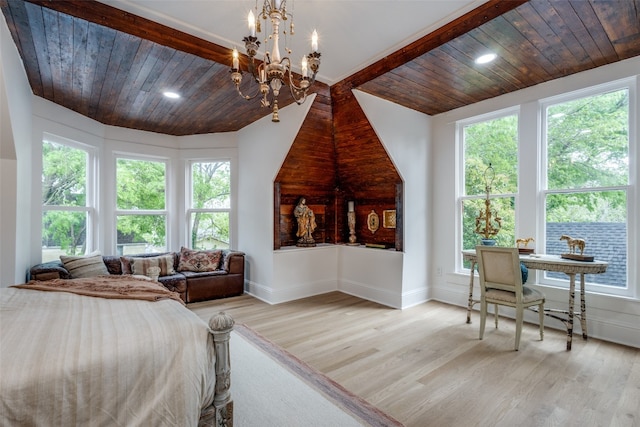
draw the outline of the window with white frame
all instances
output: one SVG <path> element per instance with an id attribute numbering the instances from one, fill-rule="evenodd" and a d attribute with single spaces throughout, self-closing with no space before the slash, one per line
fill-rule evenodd
<path id="1" fill-rule="evenodd" d="M 147 252 L 161 252 L 167 250 L 167 219 L 168 215 L 166 199 L 167 166 L 165 161 L 158 160 L 127 158 L 116 158 L 116 242 L 118 254 L 131 254 Z"/>
<path id="2" fill-rule="evenodd" d="M 475 230 L 475 221 L 482 206 L 484 196 L 482 174 L 490 161 L 497 170 L 490 198 L 503 219 L 503 227 L 496 238 L 499 245 L 514 246 L 514 233 L 520 219 L 516 217 L 515 202 L 519 199 L 535 201 L 537 247 L 540 252 L 559 255 L 570 251 L 567 242 L 559 238 L 563 235 L 584 239 L 586 243 L 584 254 L 609 263 L 606 274 L 585 275 L 587 290 L 612 295 L 635 296 L 639 290 L 629 285 L 639 272 L 629 259 L 635 259 L 634 246 L 629 243 L 639 224 L 635 219 L 638 201 L 634 199 L 637 189 L 632 178 L 638 174 L 638 156 L 631 142 L 638 115 L 634 111 L 636 90 L 633 80 L 624 80 L 542 100 L 537 111 L 528 110 L 528 118 L 512 114 L 498 114 L 460 121 L 458 127 L 460 171 L 459 206 L 460 211 L 459 232 L 461 249 L 472 249 L 480 239 Z M 536 141 L 540 160 L 536 169 L 529 168 L 525 177 L 518 167 L 517 120 L 537 121 L 541 123 L 534 138 L 529 135 L 527 141 Z M 562 273 L 544 272 L 538 277 L 539 283 L 561 287 L 568 286 L 568 277 Z M 517 187 L 518 180 L 532 180 L 537 184 Z"/>
<path id="3" fill-rule="evenodd" d="M 81 144 L 70 141 L 47 137 L 42 142 L 42 261 L 46 262 L 59 259 L 59 255 L 78 255 L 92 249 L 92 214 L 94 210 L 92 184 L 94 173 L 93 151 Z"/>
<path id="4" fill-rule="evenodd" d="M 191 161 L 187 193 L 189 197 L 186 217 L 188 224 L 188 244 L 195 249 L 222 249 L 229 248 L 230 242 L 230 232 L 231 188 L 230 183 L 231 177 L 230 162 L 226 160 L 212 160 L 210 161 Z"/>
<path id="5" fill-rule="evenodd" d="M 486 208 L 487 185 L 489 186 L 491 210 L 499 217 L 500 231 L 494 238 L 497 244 L 503 246 L 513 246 L 515 239 L 515 203 L 518 187 L 518 114 L 512 110 L 490 118 L 484 117 L 459 123 L 459 139 L 462 143 L 462 175 L 460 195 L 462 249 L 472 249 L 481 242 L 483 236 L 475 231 L 485 228 L 484 219 Z"/>
<path id="6" fill-rule="evenodd" d="M 542 103 L 543 133 L 543 185 L 545 237 L 545 253 L 560 254 L 570 252 L 566 241 L 559 241 L 562 235 L 586 240 L 584 255 L 590 255 L 609 263 L 606 274 L 586 275 L 587 286 L 594 290 L 611 293 L 627 289 L 628 241 L 628 217 L 630 185 L 629 127 L 630 123 L 629 105 L 630 87 L 613 87 L 561 97 Z M 567 280 L 561 274 L 545 272 L 545 281 Z"/>

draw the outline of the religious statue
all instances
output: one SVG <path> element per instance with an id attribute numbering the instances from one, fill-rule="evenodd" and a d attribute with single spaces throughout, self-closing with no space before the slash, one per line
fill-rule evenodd
<path id="1" fill-rule="evenodd" d="M 299 238 L 296 245 L 302 247 L 309 247 L 316 246 L 315 240 L 313 239 L 312 234 L 317 227 L 314 213 L 306 204 L 306 199 L 302 196 L 294 210 L 294 215 L 297 220 L 298 227 L 296 235 Z"/>

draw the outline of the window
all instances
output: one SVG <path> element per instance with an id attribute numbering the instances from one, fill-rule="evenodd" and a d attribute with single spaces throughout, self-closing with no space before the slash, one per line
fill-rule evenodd
<path id="1" fill-rule="evenodd" d="M 629 183 L 629 88 L 618 88 L 585 96 L 568 98 L 550 103 L 543 103 L 545 169 L 544 176 L 546 184 L 544 188 L 545 253 L 558 254 L 569 252 L 566 242 L 558 240 L 562 234 L 586 240 L 585 254 L 597 255 L 597 259 L 609 262 L 606 274 L 586 275 L 587 284 L 627 289 L 627 222 Z M 545 279 L 566 279 L 561 275 L 546 272 Z"/>
<path id="2" fill-rule="evenodd" d="M 42 261 L 46 262 L 59 259 L 59 255 L 72 255 L 83 254 L 91 249 L 92 227 L 91 221 L 93 209 L 93 201 L 90 182 L 93 175 L 93 157 L 87 149 L 78 144 L 68 141 L 61 142 L 53 137 L 43 140 L 42 149 Z"/>
<path id="3" fill-rule="evenodd" d="M 207 162 L 193 161 L 190 165 L 190 186 L 187 216 L 190 248 L 199 249 L 229 248 L 230 240 L 229 232 L 230 226 L 230 196 L 231 192 L 230 185 L 230 161 L 211 161 Z"/>
<path id="4" fill-rule="evenodd" d="M 473 120 L 459 125 L 460 138 L 463 147 L 462 168 L 464 172 L 461 191 L 462 249 L 474 249 L 483 236 L 475 232 L 479 225 L 480 230 L 486 228 L 485 220 L 478 219 L 487 210 L 485 205 L 487 184 L 490 188 L 490 196 L 491 208 L 500 220 L 500 232 L 495 236 L 496 244 L 503 246 L 513 246 L 515 239 L 515 197 L 518 191 L 518 115 L 512 113 L 487 119 Z M 494 221 L 490 226 L 497 226 Z"/>
<path id="5" fill-rule="evenodd" d="M 490 200 L 502 220 L 502 227 L 496 238 L 498 245 L 513 246 L 518 228 L 534 229 L 537 252 L 559 255 L 570 251 L 567 243 L 559 238 L 563 235 L 586 240 L 585 254 L 610 263 L 606 273 L 585 276 L 587 290 L 604 294 L 635 296 L 639 289 L 628 284 L 636 283 L 637 267 L 628 261 L 636 256 L 630 240 L 638 225 L 635 212 L 638 202 L 634 199 L 637 189 L 632 178 L 638 176 L 637 155 L 631 142 L 636 125 L 637 115 L 634 111 L 635 87 L 633 80 L 624 80 L 542 100 L 537 108 L 526 108 L 526 113 L 510 114 L 502 112 L 458 122 L 459 158 L 460 162 L 458 196 L 460 213 L 459 230 L 461 249 L 472 249 L 481 238 L 475 231 L 475 221 L 483 207 L 484 191 L 483 173 L 490 162 L 496 170 L 492 186 Z M 544 272 L 537 276 L 540 283 L 561 287 L 568 286 L 568 277 L 562 273 Z M 530 157 L 535 153 L 540 156 L 534 161 L 529 157 L 519 168 L 518 161 L 524 154 Z M 514 208 L 519 199 L 527 209 L 521 212 Z M 518 135 L 518 128 L 527 128 L 526 139 Z M 518 144 L 518 139 L 526 141 L 527 145 Z M 518 121 L 527 126 L 518 126 Z"/>
<path id="6" fill-rule="evenodd" d="M 164 161 L 116 158 L 116 228 L 117 234 L 116 241 L 118 255 L 147 252 L 162 252 L 167 250 L 167 217 L 168 213 L 166 209 L 166 165 Z"/>

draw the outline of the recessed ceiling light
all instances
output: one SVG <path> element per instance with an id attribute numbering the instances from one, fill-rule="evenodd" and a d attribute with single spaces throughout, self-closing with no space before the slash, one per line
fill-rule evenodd
<path id="1" fill-rule="evenodd" d="M 481 56 L 476 59 L 475 62 L 478 64 L 485 64 L 490 62 L 494 60 L 497 56 L 497 55 L 493 53 L 489 53 Z"/>
<path id="2" fill-rule="evenodd" d="M 168 98 L 175 99 L 180 98 L 180 95 L 177 93 L 169 91 L 165 91 L 164 93 L 163 91 L 163 95 Z"/>

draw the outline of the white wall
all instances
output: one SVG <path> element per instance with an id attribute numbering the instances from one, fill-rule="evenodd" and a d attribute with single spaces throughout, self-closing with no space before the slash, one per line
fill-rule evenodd
<path id="1" fill-rule="evenodd" d="M 29 189 L 32 177 L 30 170 L 31 100 L 31 90 L 19 54 L 7 27 L 4 16 L 0 20 L 0 287 L 6 287 L 23 281 L 26 271 L 30 265 L 30 250 L 29 241 L 31 229 L 26 212 L 29 212 Z"/>
<path id="2" fill-rule="evenodd" d="M 238 131 L 238 152 L 241 174 L 239 178 L 238 198 L 239 248 L 246 252 L 246 290 L 260 299 L 273 303 L 294 299 L 294 295 L 298 295 L 300 287 L 310 282 L 318 282 L 317 278 L 300 275 L 276 275 L 288 269 L 286 257 L 276 257 L 273 250 L 274 210 L 274 180 L 315 98 L 315 94 L 300 106 L 293 104 L 280 110 L 280 123 L 272 123 L 270 115 Z M 275 267 L 275 263 L 284 264 Z M 290 268 L 296 269 L 295 264 Z"/>
<path id="3" fill-rule="evenodd" d="M 430 275 L 433 299 L 466 307 L 469 278 L 468 273 L 456 270 L 461 255 L 456 252 L 456 214 L 455 183 L 457 178 L 455 122 L 459 120 L 515 106 L 520 106 L 521 130 L 525 139 L 521 142 L 521 167 L 532 169 L 530 176 L 535 176 L 537 154 L 533 138 L 538 120 L 536 113 L 539 99 L 632 76 L 638 77 L 640 70 L 640 58 L 634 58 L 519 91 L 433 117 L 433 150 L 429 167 L 434 181 L 432 210 L 431 261 L 433 267 Z M 595 294 L 587 294 L 588 329 L 590 336 L 640 347 L 640 303 L 639 299 L 614 297 Z M 521 213 L 528 219 L 518 231 L 522 235 L 534 235 L 536 200 L 519 200 Z M 568 292 L 564 289 L 544 287 L 543 291 L 547 297 L 547 307 L 566 308 L 568 304 Z M 635 258 L 628 261 L 631 267 L 640 265 L 640 257 L 638 253 L 638 218 L 630 218 L 630 252 L 635 254 Z M 631 129 L 631 154 L 639 162 L 638 129 Z M 631 202 L 635 207 L 635 212 L 640 212 L 639 194 L 633 194 Z M 564 328 L 560 322 L 550 319 L 545 322 L 545 327 Z M 639 100 L 630 100 L 636 107 L 634 111 L 638 114 Z M 535 182 L 521 182 L 521 185 L 535 186 Z M 445 273 L 441 276 L 434 274 L 439 268 Z M 535 315 L 527 319 L 535 323 Z M 477 286 L 474 295 L 480 295 Z M 638 177 L 631 178 L 637 184 Z M 633 282 L 629 286 L 638 286 Z"/>
<path id="4" fill-rule="evenodd" d="M 427 274 L 427 247 L 425 243 L 428 221 L 427 163 L 429 148 L 429 118 L 424 115 L 357 91 L 356 96 L 404 180 L 405 192 L 405 224 L 409 224 L 410 231 L 405 233 L 404 252 L 330 245 L 319 245 L 314 248 L 285 248 L 273 251 L 273 182 L 308 111 L 300 106 L 287 107 L 289 116 L 278 124 L 271 124 L 268 117 L 240 131 L 239 152 L 241 175 L 239 185 L 239 222 L 241 226 L 240 247 L 248 253 L 247 288 L 248 292 L 270 303 L 278 303 L 334 290 L 338 290 L 396 308 L 402 308 L 426 301 L 428 297 Z"/>
<path id="5" fill-rule="evenodd" d="M 429 298 L 428 278 L 429 274 L 429 253 L 430 229 L 430 175 L 427 166 L 431 150 L 430 129 L 431 117 L 357 90 L 355 96 L 402 178 L 404 186 L 404 240 L 402 261 L 402 274 L 397 277 L 397 283 L 388 283 L 383 290 L 391 291 L 402 299 L 398 304 L 386 304 L 400 308 L 404 308 L 424 302 Z M 366 294 L 361 296 L 372 300 Z"/>
<path id="6" fill-rule="evenodd" d="M 402 290 L 405 274 L 411 276 L 413 272 L 407 272 L 403 263 L 404 253 L 391 249 L 385 250 L 358 246 L 354 247 L 345 245 L 337 247 L 338 253 L 338 274 L 340 291 L 394 308 L 403 308 L 403 295 Z M 420 271 L 425 270 L 421 267 Z"/>

